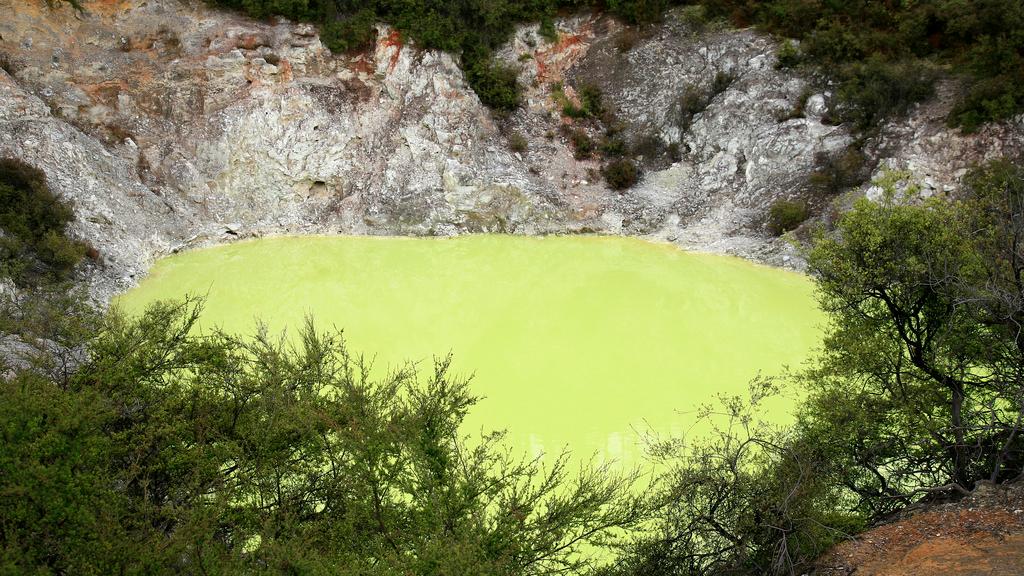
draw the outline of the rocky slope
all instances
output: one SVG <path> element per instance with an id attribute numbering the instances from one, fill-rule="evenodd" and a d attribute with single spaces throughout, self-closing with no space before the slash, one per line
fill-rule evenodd
<path id="1" fill-rule="evenodd" d="M 763 233 L 764 213 L 774 200 L 808 193 L 806 183 L 823 158 L 840 154 L 852 139 L 844 127 L 823 123 L 824 94 L 807 94 L 807 80 L 775 68 L 774 41 L 751 31 L 705 27 L 679 12 L 638 37 L 610 19 L 588 14 L 559 22 L 559 40 L 546 43 L 532 26 L 521 29 L 501 55 L 518 66 L 527 89 L 525 106 L 507 118 L 496 118 L 481 106 L 450 55 L 417 49 L 383 26 L 373 53 L 335 56 L 323 47 L 313 27 L 284 21 L 258 22 L 184 0 L 86 0 L 84 14 L 40 0 L 0 0 L 0 155 L 18 157 L 45 170 L 56 192 L 74 203 L 79 217 L 73 233 L 95 245 L 101 256 L 89 275 L 99 296 L 106 297 L 134 283 L 156 257 L 183 248 L 255 235 L 289 233 L 403 234 L 603 232 L 645 235 L 697 249 L 734 253 L 774 263 L 790 260 L 791 248 Z M 946 83 L 934 99 L 888 127 L 870 152 L 881 165 L 913 169 L 928 193 L 953 190 L 968 166 L 982 158 L 1024 151 L 1024 117 L 968 136 L 945 128 L 944 118 L 956 86 Z M 623 194 L 610 190 L 600 181 L 598 160 L 575 160 L 563 127 L 574 121 L 563 117 L 551 91 L 561 81 L 569 88 L 587 82 L 599 85 L 630 137 L 678 147 L 677 161 L 640 157 L 646 169 L 640 184 Z M 729 80 L 702 111 L 683 121 L 679 97 L 689 89 L 707 90 L 718 75 Z M 507 139 L 516 132 L 526 137 L 526 151 L 512 152 Z M 802 118 L 789 113 L 808 95 Z"/>
<path id="2" fill-rule="evenodd" d="M 1018 483 L 1000 486 L 981 483 L 974 492 L 959 502 L 939 505 L 919 505 L 906 510 L 891 523 L 875 528 L 839 545 L 820 559 L 817 574 L 824 576 L 914 576 L 1018 576 L 1024 565 L 1024 484 Z"/>

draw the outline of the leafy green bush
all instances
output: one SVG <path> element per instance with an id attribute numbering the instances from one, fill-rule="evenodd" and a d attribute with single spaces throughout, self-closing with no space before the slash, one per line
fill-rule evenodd
<path id="1" fill-rule="evenodd" d="M 751 383 L 750 398 L 724 397 L 718 405 L 703 407 L 698 414 L 714 431 L 697 441 L 668 440 L 654 446 L 652 455 L 667 471 L 656 486 L 657 502 L 661 504 L 651 529 L 637 537 L 614 566 L 607 569 L 600 576 L 619 576 L 727 574 L 741 576 L 777 576 L 810 573 L 815 560 L 832 545 L 865 526 L 862 515 L 844 510 L 850 503 L 843 493 L 830 439 L 806 436 L 793 429 L 782 429 L 765 420 L 768 402 L 779 395 L 778 384 L 760 377 Z"/>
<path id="2" fill-rule="evenodd" d="M 1000 161 L 980 167 L 965 178 L 966 192 L 958 202 L 939 199 L 910 203 L 898 199 L 892 178 L 878 182 L 885 189 L 881 201 L 862 199 L 839 220 L 835 230 L 819 232 L 806 256 L 828 321 L 820 352 L 807 367 L 789 378 L 802 397 L 793 426 L 780 426 L 765 421 L 765 401 L 779 395 L 783 387 L 769 379 L 755 378 L 749 399 L 728 397 L 700 412 L 713 426 L 706 440 L 664 441 L 651 452 L 668 469 L 656 490 L 661 504 L 651 529 L 637 537 L 617 564 L 601 576 L 729 574 L 751 576 L 813 573 L 814 562 L 829 546 L 913 503 L 934 498 L 955 499 L 982 482 L 1015 482 L 1024 471 L 1024 440 L 1020 435 L 1024 412 L 1024 337 L 1019 328 L 1024 312 L 1018 281 L 1024 249 L 1024 164 Z"/>
<path id="3" fill-rule="evenodd" d="M 497 62 L 490 58 L 481 57 L 467 64 L 466 77 L 469 84 L 484 105 L 496 110 L 507 111 L 515 109 L 520 101 L 520 90 L 517 78 L 518 72 L 514 67 Z"/>
<path id="4" fill-rule="evenodd" d="M 627 146 L 625 142 L 622 138 L 615 136 L 611 137 L 605 138 L 599 147 L 600 152 L 607 157 L 616 157 L 623 156 L 627 150 Z"/>
<path id="5" fill-rule="evenodd" d="M 610 163 L 603 169 L 603 174 L 608 185 L 614 190 L 626 190 L 636 184 L 639 178 L 639 171 L 637 166 L 632 160 L 626 159 L 620 159 Z"/>
<path id="6" fill-rule="evenodd" d="M 986 122 L 1012 117 L 1024 111 L 1024 100 L 1020 88 L 1024 80 L 1024 7 L 1018 0 L 987 0 L 976 2 L 961 0 L 937 0 L 925 2 L 811 2 L 804 0 L 771 0 L 764 2 L 745 0 L 703 0 L 703 4 L 712 16 L 728 18 L 741 27 L 756 23 L 768 31 L 801 41 L 800 61 L 816 66 L 828 77 L 842 84 L 854 84 L 845 88 L 847 99 L 863 103 L 855 117 L 842 119 L 855 122 L 858 128 L 872 127 L 888 114 L 899 114 L 901 106 L 889 107 L 890 102 L 916 101 L 922 93 L 911 94 L 909 77 L 920 84 L 919 88 L 925 95 L 935 77 L 913 71 L 916 61 L 926 57 L 952 66 L 953 71 L 970 75 L 970 86 L 950 117 L 950 123 L 971 130 Z M 855 66 L 869 59 L 884 62 L 893 67 L 894 74 L 877 74 L 869 81 Z M 870 108 L 876 97 L 884 104 L 881 113 L 872 113 Z M 862 99 L 856 94 L 867 91 Z"/>
<path id="7" fill-rule="evenodd" d="M 606 6 L 610 12 L 630 24 L 640 24 L 657 22 L 661 20 L 664 11 L 670 4 L 669 0 L 606 0 Z"/>
<path id="8" fill-rule="evenodd" d="M 66 280 L 87 251 L 84 244 L 67 238 L 64 234 L 65 227 L 75 219 L 72 209 L 53 195 L 48 186 L 43 172 L 18 160 L 0 158 L 0 264 L 2 271 L 20 285 Z"/>
<path id="9" fill-rule="evenodd" d="M 795 229 L 809 217 L 809 209 L 807 203 L 803 201 L 783 200 L 778 200 L 772 204 L 769 211 L 768 224 L 769 231 L 776 236 Z"/>
<path id="10" fill-rule="evenodd" d="M 905 61 L 897 63 L 886 62 L 878 59 L 871 59 L 866 62 L 847 65 L 840 74 L 843 79 L 834 99 L 831 112 L 833 117 L 841 121 L 851 123 L 860 130 L 866 130 L 875 126 L 884 119 L 906 113 L 912 104 L 925 100 L 933 94 L 934 75 L 921 62 Z"/>
<path id="11" fill-rule="evenodd" d="M 584 84 L 579 88 L 578 93 L 580 104 L 576 106 L 565 94 L 561 85 L 557 84 L 553 88 L 553 97 L 561 106 L 563 115 L 571 118 L 578 119 L 601 117 L 605 112 L 602 91 L 592 84 Z"/>
<path id="12" fill-rule="evenodd" d="M 348 353 L 339 335 L 318 332 L 308 325 L 291 344 L 264 332 L 246 339 L 217 332 L 200 335 L 193 331 L 201 306 L 195 301 L 157 303 L 136 320 L 112 315 L 91 327 L 76 369 L 52 380 L 33 368 L 0 371 L 0 420 L 4 434 L 0 454 L 0 564 L 8 574 L 329 574 L 383 576 L 395 574 L 473 574 L 519 576 L 581 572 L 603 539 L 645 518 L 647 506 L 629 490 L 636 475 L 616 475 L 605 467 L 572 472 L 564 456 L 544 468 L 535 460 L 510 455 L 501 445 L 502 434 L 489 434 L 469 443 L 460 428 L 476 400 L 464 381 L 450 377 L 447 360 L 438 360 L 426 375 L 407 365 L 376 381 L 360 359 Z M 54 346 L 38 341 L 36 365 L 51 362 Z M 26 302 L 3 302 L 0 327 L 7 312 L 23 313 Z"/>
<path id="13" fill-rule="evenodd" d="M 558 40 L 558 33 L 552 18 L 548 16 L 546 16 L 541 19 L 539 27 L 539 33 L 542 38 L 549 42 L 554 42 Z"/>
<path id="14" fill-rule="evenodd" d="M 950 115 L 950 124 L 961 127 L 965 132 L 973 132 L 987 122 L 1010 119 L 1024 111 L 1024 71 L 1016 78 L 1010 75 L 1002 75 L 977 82 L 970 87 L 967 93 L 954 107 Z M 1020 66 L 1024 66 L 1023 59 Z"/>
<path id="15" fill-rule="evenodd" d="M 376 38 L 376 15 L 371 10 L 363 9 L 351 16 L 341 20 L 329 21 L 321 26 L 321 39 L 326 47 L 333 52 L 339 53 L 362 49 L 372 46 Z"/>
<path id="16" fill-rule="evenodd" d="M 574 149 L 574 155 L 577 160 L 589 158 L 594 148 L 594 143 L 587 133 L 581 129 L 574 129 L 569 136 Z"/>
<path id="17" fill-rule="evenodd" d="M 776 67 L 781 69 L 784 68 L 792 68 L 796 66 L 800 63 L 800 51 L 792 41 L 786 40 L 779 45 L 777 53 L 777 60 Z"/>

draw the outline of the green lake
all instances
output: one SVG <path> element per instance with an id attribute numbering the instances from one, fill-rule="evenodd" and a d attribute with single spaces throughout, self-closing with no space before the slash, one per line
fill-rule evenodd
<path id="1" fill-rule="evenodd" d="M 575 453 L 632 462 L 641 455 L 640 433 L 685 434 L 693 424 L 696 405 L 713 400 L 718 393 L 741 393 L 755 374 L 771 375 L 801 363 L 819 340 L 821 316 L 814 303 L 812 283 L 800 274 L 757 265 L 736 258 L 683 252 L 671 246 L 618 237 L 521 237 L 484 235 L 445 239 L 354 237 L 288 237 L 256 240 L 178 254 L 159 261 L 142 284 L 119 299 L 119 306 L 133 314 L 153 300 L 196 294 L 207 296 L 202 326 L 219 326 L 231 332 L 251 333 L 260 319 L 273 330 L 298 329 L 306 315 L 313 315 L 319 328 L 342 328 L 351 350 L 374 355 L 379 370 L 412 359 L 429 373 L 433 356 L 453 353 L 455 373 L 473 376 L 472 390 L 484 398 L 470 414 L 467 431 L 507 429 L 513 446 L 531 454 L 556 452 L 567 446 Z"/>

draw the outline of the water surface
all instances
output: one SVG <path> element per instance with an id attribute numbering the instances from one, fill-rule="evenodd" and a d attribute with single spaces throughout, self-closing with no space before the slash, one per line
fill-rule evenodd
<path id="1" fill-rule="evenodd" d="M 375 354 L 378 368 L 414 359 L 428 373 L 432 356 L 453 353 L 455 372 L 474 375 L 473 392 L 486 397 L 471 413 L 467 431 L 507 429 L 513 445 L 534 454 L 570 446 L 575 453 L 631 461 L 639 457 L 638 432 L 683 433 L 693 424 L 693 407 L 722 393 L 740 393 L 758 372 L 769 375 L 801 362 L 820 337 L 810 281 L 802 275 L 752 264 L 735 258 L 682 252 L 670 246 L 617 237 L 549 237 L 471 236 L 454 239 L 347 237 L 293 237 L 256 240 L 175 255 L 158 262 L 147 279 L 119 300 L 124 309 L 136 313 L 152 300 L 180 297 L 188 293 L 208 295 L 202 324 L 248 334 L 260 318 L 274 330 L 299 327 L 306 315 L 312 314 L 320 327 L 341 327 L 352 350 Z"/>

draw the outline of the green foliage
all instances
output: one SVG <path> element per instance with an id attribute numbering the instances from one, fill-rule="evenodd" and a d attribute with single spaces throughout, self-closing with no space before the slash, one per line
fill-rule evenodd
<path id="1" fill-rule="evenodd" d="M 806 202 L 798 200 L 778 200 L 772 204 L 769 211 L 768 224 L 768 228 L 771 233 L 775 235 L 780 235 L 784 233 L 795 229 L 809 217 L 809 209 Z"/>
<path id="2" fill-rule="evenodd" d="M 553 20 L 551 17 L 546 16 L 541 19 L 539 29 L 539 33 L 542 38 L 549 42 L 554 42 L 558 40 L 558 33 Z"/>
<path id="3" fill-rule="evenodd" d="M 608 576 L 731 574 L 757 576 L 812 573 L 814 560 L 832 544 L 911 504 L 933 496 L 950 499 L 973 488 L 978 481 L 1011 482 L 1024 474 L 1024 336 L 1018 328 L 1024 323 L 1024 293 L 1018 280 L 1024 272 L 1024 166 L 1000 160 L 978 168 L 965 179 L 967 193 L 957 201 L 915 199 L 913 185 L 898 193 L 897 186 L 908 175 L 890 173 L 878 183 L 886 192 L 879 203 L 861 198 L 831 232 L 821 231 L 808 254 L 810 270 L 816 280 L 821 305 L 829 320 L 820 354 L 804 369 L 787 378 L 803 390 L 795 424 L 782 427 L 763 422 L 764 402 L 781 392 L 771 380 L 755 379 L 749 401 L 729 397 L 701 412 L 715 427 L 707 439 L 658 443 L 652 454 L 668 469 L 658 485 L 662 505 L 651 528 L 635 537 Z"/>
<path id="4" fill-rule="evenodd" d="M 838 83 L 845 96 L 844 106 L 854 105 L 860 110 L 842 121 L 851 120 L 862 130 L 874 127 L 887 114 L 900 114 L 905 104 L 926 96 L 935 77 L 914 70 L 921 58 L 948 64 L 970 77 L 967 91 L 950 116 L 950 123 L 971 130 L 986 122 L 1009 118 L 1024 111 L 1024 96 L 1021 92 L 1024 66 L 1024 8 L 1018 0 L 984 0 L 976 3 L 963 0 L 934 0 L 923 2 L 811 2 L 804 0 L 770 0 L 762 3 L 749 0 L 706 0 L 702 2 L 711 16 L 728 18 L 740 26 L 756 24 L 773 33 L 802 41 L 798 55 L 784 45 L 780 52 L 780 65 L 792 65 L 798 60 L 818 67 L 826 76 Z M 879 101 L 883 104 L 880 114 L 871 107 Z"/>
<path id="5" fill-rule="evenodd" d="M 608 185 L 614 190 L 624 190 L 630 188 L 635 185 L 639 178 L 639 171 L 636 165 L 632 160 L 626 159 L 620 159 L 610 163 L 603 169 L 603 174 Z"/>
<path id="6" fill-rule="evenodd" d="M 329 21 L 321 26 L 321 39 L 327 48 L 337 53 L 363 49 L 372 46 L 376 38 L 376 16 L 372 11 L 364 9 L 344 19 Z"/>
<path id="7" fill-rule="evenodd" d="M 574 149 L 574 155 L 577 160 L 589 158 L 594 148 L 594 143 L 587 133 L 581 129 L 574 129 L 570 135 L 571 142 Z"/>
<path id="8" fill-rule="evenodd" d="M 1000 163 L 983 168 L 973 175 L 970 200 L 956 204 L 935 200 L 916 205 L 899 202 L 889 182 L 888 196 L 881 204 L 862 200 L 842 219 L 835 234 L 819 239 L 810 255 L 810 268 L 818 279 L 822 308 L 833 318 L 819 369 L 809 373 L 821 396 L 812 395 L 810 401 L 821 408 L 856 381 L 864 396 L 851 395 L 851 401 L 869 403 L 873 424 L 865 428 L 861 423 L 845 431 L 855 449 L 850 458 L 864 470 L 864 482 L 851 483 L 873 507 L 872 495 L 908 501 L 915 488 L 947 485 L 969 490 L 978 479 L 997 481 L 1020 474 L 1024 446 L 1014 439 L 1023 385 L 1021 336 L 1009 328 L 1020 317 L 1020 288 L 1014 279 L 1024 250 L 1013 235 L 1021 233 L 1024 190 L 1024 170 Z M 867 443 L 864 433 L 878 435 Z"/>
<path id="9" fill-rule="evenodd" d="M 961 127 L 965 132 L 974 132 L 987 122 L 1012 118 L 1024 111 L 1024 75 L 1017 76 L 1006 74 L 982 80 L 972 85 L 964 98 L 956 104 L 950 115 L 950 124 Z M 1024 66 L 1023 60 L 1020 65 Z"/>
<path id="10" fill-rule="evenodd" d="M 528 150 L 528 140 L 521 134 L 517 132 L 511 134 L 508 138 L 510 148 L 513 152 L 524 153 Z"/>
<path id="11" fill-rule="evenodd" d="M 832 106 L 833 118 L 842 122 L 851 122 L 858 130 L 867 130 L 879 124 L 883 119 L 904 114 L 912 104 L 925 100 L 933 94 L 933 77 L 920 62 L 910 61 L 891 63 L 876 59 L 871 59 L 865 62 L 846 65 L 839 74 L 842 80 Z"/>
<path id="12" fill-rule="evenodd" d="M 792 68 L 796 66 L 800 63 L 800 51 L 791 40 L 784 40 L 779 46 L 777 54 L 777 60 L 776 67 L 781 69 L 784 68 Z"/>
<path id="13" fill-rule="evenodd" d="M 712 433 L 688 445 L 679 439 L 655 445 L 652 455 L 669 471 L 663 476 L 658 497 L 662 505 L 651 530 L 628 546 L 617 566 L 604 572 L 606 576 L 737 574 L 756 576 L 807 573 L 816 559 L 834 543 L 864 527 L 863 518 L 842 510 L 846 502 L 829 450 L 833 443 L 827 439 L 801 435 L 763 420 L 767 404 L 780 393 L 773 381 L 759 377 L 752 382 L 749 399 L 723 396 L 718 404 L 703 407 L 699 415 L 712 426 Z"/>
<path id="14" fill-rule="evenodd" d="M 603 102 L 603 94 L 599 88 L 591 84 L 584 84 L 579 88 L 578 93 L 580 103 L 578 106 L 567 97 L 560 84 L 553 87 L 553 98 L 560 105 L 565 116 L 576 119 L 597 118 L 601 117 L 606 111 Z"/>
<path id="15" fill-rule="evenodd" d="M 73 209 L 55 197 L 49 189 L 43 172 L 17 160 L 0 158 L 0 269 L 0 273 L 9 276 L 20 286 L 66 280 L 87 251 L 85 245 L 67 238 L 64 234 L 65 227 L 74 220 Z"/>
<path id="16" fill-rule="evenodd" d="M 621 138 L 617 136 L 612 136 L 614 137 L 605 138 L 599 147 L 601 153 L 607 157 L 619 157 L 625 155 L 627 151 L 627 146 L 625 141 Z"/>
<path id="17" fill-rule="evenodd" d="M 605 4 L 610 12 L 629 24 L 641 24 L 657 22 L 661 20 L 664 11 L 669 5 L 669 0 L 606 0 Z"/>
<path id="18" fill-rule="evenodd" d="M 855 146 L 851 146 L 834 153 L 819 153 L 815 159 L 815 169 L 810 176 L 808 182 L 813 190 L 825 195 L 836 195 L 843 191 L 863 183 L 869 178 L 872 167 L 863 152 Z"/>
<path id="19" fill-rule="evenodd" d="M 514 68 L 485 57 L 480 57 L 466 63 L 466 79 L 483 104 L 493 109 L 503 111 L 510 111 L 517 107 L 520 101 L 520 91 L 517 78 L 519 72 Z"/>
<path id="20" fill-rule="evenodd" d="M 508 575 L 578 573 L 585 569 L 596 546 L 615 531 L 630 527 L 644 517 L 646 508 L 630 491 L 631 476 L 616 476 L 603 467 L 570 474 L 565 457 L 545 465 L 511 456 L 496 433 L 468 443 L 458 429 L 475 400 L 464 381 L 449 376 L 447 359 L 436 362 L 432 372 L 422 377 L 409 365 L 379 379 L 369 378 L 370 367 L 348 353 L 339 335 L 316 332 L 310 324 L 290 343 L 262 332 L 245 339 L 216 332 L 201 337 L 192 330 L 201 309 L 196 301 L 156 304 L 137 320 L 114 315 L 97 322 L 68 379 L 49 379 L 33 365 L 5 373 L 0 383 L 4 397 L 0 418 L 0 565 L 4 573 L 145 574 L 466 574 Z M 51 356 L 54 347 L 40 339 L 36 356 Z M 21 326 L 51 324 L 20 318 Z"/>

